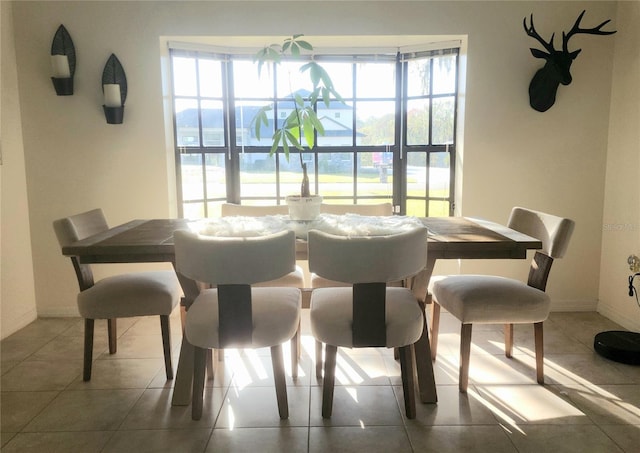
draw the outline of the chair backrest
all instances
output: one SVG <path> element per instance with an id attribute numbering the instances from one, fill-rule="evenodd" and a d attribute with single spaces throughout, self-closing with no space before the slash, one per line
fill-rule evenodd
<path id="1" fill-rule="evenodd" d="M 108 225 L 103 212 L 101 209 L 94 209 L 86 212 L 56 220 L 53 223 L 54 230 L 61 248 L 65 246 L 95 234 L 108 230 Z M 80 263 L 77 257 L 71 257 L 78 281 L 81 292 L 89 288 L 95 283 L 90 265 Z"/>
<path id="2" fill-rule="evenodd" d="M 277 279 L 295 270 L 295 232 L 285 231 L 266 236 L 246 237 L 221 237 L 205 236 L 184 230 L 174 231 L 176 270 L 188 278 L 213 285 L 230 285 L 253 284 Z"/>
<path id="3" fill-rule="evenodd" d="M 389 282 L 399 280 L 415 274 L 425 267 L 427 252 L 427 228 L 419 228 L 414 230 L 397 234 L 385 236 L 369 236 L 351 237 L 334 235 L 315 230 L 309 231 L 308 240 L 309 267 L 310 271 L 328 279 L 349 283 Z"/>
<path id="4" fill-rule="evenodd" d="M 575 225 L 574 220 L 520 207 L 513 207 L 508 223 L 510 228 L 540 240 L 542 244 L 542 249 L 536 252 L 531 265 L 528 282 L 529 285 L 544 291 L 552 263 L 554 259 L 563 257 L 568 247 Z"/>
<path id="5" fill-rule="evenodd" d="M 288 207 L 285 205 L 269 205 L 261 206 L 243 205 L 228 203 L 223 203 L 221 206 L 221 217 L 232 216 L 242 216 L 259 217 L 271 215 L 288 215 Z"/>
<path id="6" fill-rule="evenodd" d="M 334 204 L 322 203 L 320 209 L 321 213 L 340 215 L 350 213 L 368 216 L 389 216 L 393 215 L 393 208 L 391 203 L 363 204 Z"/>

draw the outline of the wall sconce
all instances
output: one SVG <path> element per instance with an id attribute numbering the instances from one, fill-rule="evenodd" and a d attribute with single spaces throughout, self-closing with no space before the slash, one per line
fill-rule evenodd
<path id="1" fill-rule="evenodd" d="M 125 72 L 120 62 L 115 54 L 111 54 L 104 68 L 102 78 L 102 85 L 104 96 L 104 103 L 103 107 L 106 119 L 108 124 L 120 124 L 123 122 L 124 106 L 127 94 L 127 84 Z"/>
<path id="2" fill-rule="evenodd" d="M 73 94 L 73 77 L 75 72 L 76 62 L 75 50 L 72 39 L 64 26 L 60 25 L 54 36 L 51 49 L 51 61 L 53 72 L 53 77 L 51 78 L 57 94 L 60 96 Z"/>

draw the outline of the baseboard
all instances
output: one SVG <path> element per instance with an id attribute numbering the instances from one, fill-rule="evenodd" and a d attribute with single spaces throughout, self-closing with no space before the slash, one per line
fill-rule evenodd
<path id="1" fill-rule="evenodd" d="M 638 316 L 631 318 L 629 317 L 628 313 L 623 313 L 611 306 L 604 303 L 600 303 L 597 308 L 597 312 L 609 319 L 615 322 L 628 330 L 636 332 L 640 332 L 640 310 L 638 310 Z"/>
<path id="2" fill-rule="evenodd" d="M 3 339 L 10 335 L 14 333 L 36 320 L 38 315 L 36 309 L 30 310 L 17 317 L 13 319 L 3 320 L 2 324 L 1 337 Z"/>
<path id="3" fill-rule="evenodd" d="M 597 300 L 590 301 L 580 300 L 553 300 L 551 306 L 551 312 L 590 312 L 597 311 L 598 305 Z"/>

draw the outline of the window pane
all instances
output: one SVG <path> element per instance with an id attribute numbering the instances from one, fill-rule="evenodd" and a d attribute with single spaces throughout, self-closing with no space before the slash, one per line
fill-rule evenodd
<path id="1" fill-rule="evenodd" d="M 408 199 L 406 204 L 407 208 L 405 213 L 410 216 L 425 217 L 426 215 L 426 201 L 422 200 Z"/>
<path id="2" fill-rule="evenodd" d="M 446 200 L 430 200 L 429 203 L 429 211 L 428 216 L 433 217 L 448 217 L 449 215 L 450 203 Z"/>
<path id="3" fill-rule="evenodd" d="M 303 90 L 301 94 L 304 98 L 313 89 L 307 73 L 300 73 L 300 67 L 306 63 L 294 62 L 282 62 L 277 69 L 277 97 L 281 98 L 290 97 L 294 93 Z"/>
<path id="4" fill-rule="evenodd" d="M 394 136 L 395 126 L 395 101 L 363 101 L 356 104 L 356 145 L 391 145 L 395 144 Z"/>
<path id="5" fill-rule="evenodd" d="M 418 99 L 407 101 L 407 145 L 425 145 L 429 144 L 429 99 Z"/>
<path id="6" fill-rule="evenodd" d="M 207 59 L 199 59 L 199 72 L 200 92 L 200 96 L 207 97 L 213 97 L 222 98 L 222 89 L 221 66 L 220 61 Z"/>
<path id="7" fill-rule="evenodd" d="M 433 94 L 441 94 L 454 93 L 456 84 L 456 55 L 447 55 L 434 58 L 433 65 Z"/>
<path id="8" fill-rule="evenodd" d="M 205 155 L 205 169 L 206 177 L 207 199 L 221 198 L 226 200 L 226 187 L 225 164 L 226 155 L 223 153 L 219 153 L 213 154 L 209 153 Z"/>
<path id="9" fill-rule="evenodd" d="M 433 120 L 432 118 L 433 129 L 432 144 L 442 144 L 453 143 L 454 117 L 454 108 L 455 98 L 451 96 L 449 97 L 437 98 L 433 100 Z"/>
<path id="10" fill-rule="evenodd" d="M 273 98 L 273 70 L 271 66 L 266 64 L 262 67 L 260 76 L 258 76 L 257 69 L 257 65 L 250 60 L 238 60 L 233 62 L 234 90 L 236 98 Z"/>
<path id="11" fill-rule="evenodd" d="M 222 101 L 211 101 L 203 100 L 201 105 L 202 111 L 203 143 L 204 146 L 225 146 L 226 141 L 225 137 Z"/>
<path id="12" fill-rule="evenodd" d="M 189 57 L 181 57 L 173 56 L 173 63 L 174 95 L 179 96 L 196 96 L 197 94 L 196 59 Z"/>
<path id="13" fill-rule="evenodd" d="M 407 90 L 408 96 L 425 96 L 429 95 L 429 84 L 430 58 L 414 60 L 408 61 Z"/>
<path id="14" fill-rule="evenodd" d="M 179 147 L 190 146 L 200 146 L 199 126 L 198 103 L 196 99 L 175 99 L 176 125 L 176 132 L 177 146 Z"/>
<path id="15" fill-rule="evenodd" d="M 324 62 L 324 61 L 319 64 L 326 70 L 330 77 L 336 90 L 342 97 L 344 99 L 353 97 L 353 64 L 344 62 Z"/>
<path id="16" fill-rule="evenodd" d="M 407 195 L 413 197 L 427 197 L 426 187 L 427 179 L 427 170 L 426 153 L 422 152 L 411 152 L 407 154 L 407 174 L 406 178 L 407 182 Z"/>
<path id="17" fill-rule="evenodd" d="M 363 196 L 392 197 L 392 186 L 393 162 L 391 153 L 377 152 L 358 152 L 358 158 L 359 162 L 357 184 L 357 192 L 358 196 Z"/>
<path id="18" fill-rule="evenodd" d="M 271 146 L 272 141 L 271 138 L 274 132 L 273 117 L 274 113 L 273 109 L 267 112 L 267 125 L 261 123 L 260 134 L 260 140 L 257 139 L 253 122 L 258 110 L 264 106 L 270 104 L 266 102 L 250 101 L 237 101 L 235 111 L 236 119 L 236 137 L 238 146 Z"/>
<path id="19" fill-rule="evenodd" d="M 449 197 L 450 179 L 450 154 L 447 152 L 430 153 L 429 181 L 430 191 L 429 196 L 432 198 L 445 198 Z"/>
<path id="20" fill-rule="evenodd" d="M 317 114 L 325 130 L 325 135 L 318 134 L 317 143 L 320 146 L 353 146 L 353 103 L 344 103 L 333 101 L 328 109 L 323 103 L 319 103 L 317 109 Z"/>
<path id="21" fill-rule="evenodd" d="M 241 153 L 239 157 L 240 171 L 241 197 L 276 197 L 276 184 L 275 157 L 271 157 L 268 153 Z"/>
<path id="22" fill-rule="evenodd" d="M 356 65 L 356 94 L 357 98 L 395 98 L 395 62 L 380 62 L 378 63 L 360 63 Z"/>
<path id="23" fill-rule="evenodd" d="M 181 174 L 182 184 L 182 194 L 183 200 L 199 200 L 204 199 L 202 164 L 202 154 L 191 154 L 185 153 L 180 155 Z"/>
<path id="24" fill-rule="evenodd" d="M 198 202 L 200 203 L 183 203 L 183 217 L 189 219 L 200 219 L 204 218 L 204 203 Z"/>

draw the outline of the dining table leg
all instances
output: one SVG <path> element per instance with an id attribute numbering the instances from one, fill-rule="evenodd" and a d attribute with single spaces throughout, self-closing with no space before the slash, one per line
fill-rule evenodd
<path id="1" fill-rule="evenodd" d="M 432 302 L 428 293 L 428 283 L 434 268 L 436 259 L 428 257 L 427 263 L 424 269 L 412 279 L 411 288 L 417 298 L 424 313 L 423 329 L 421 338 L 414 344 L 416 364 L 416 369 L 418 381 L 420 399 L 422 403 L 437 403 L 437 394 L 430 346 L 426 308 L 426 304 Z"/>

